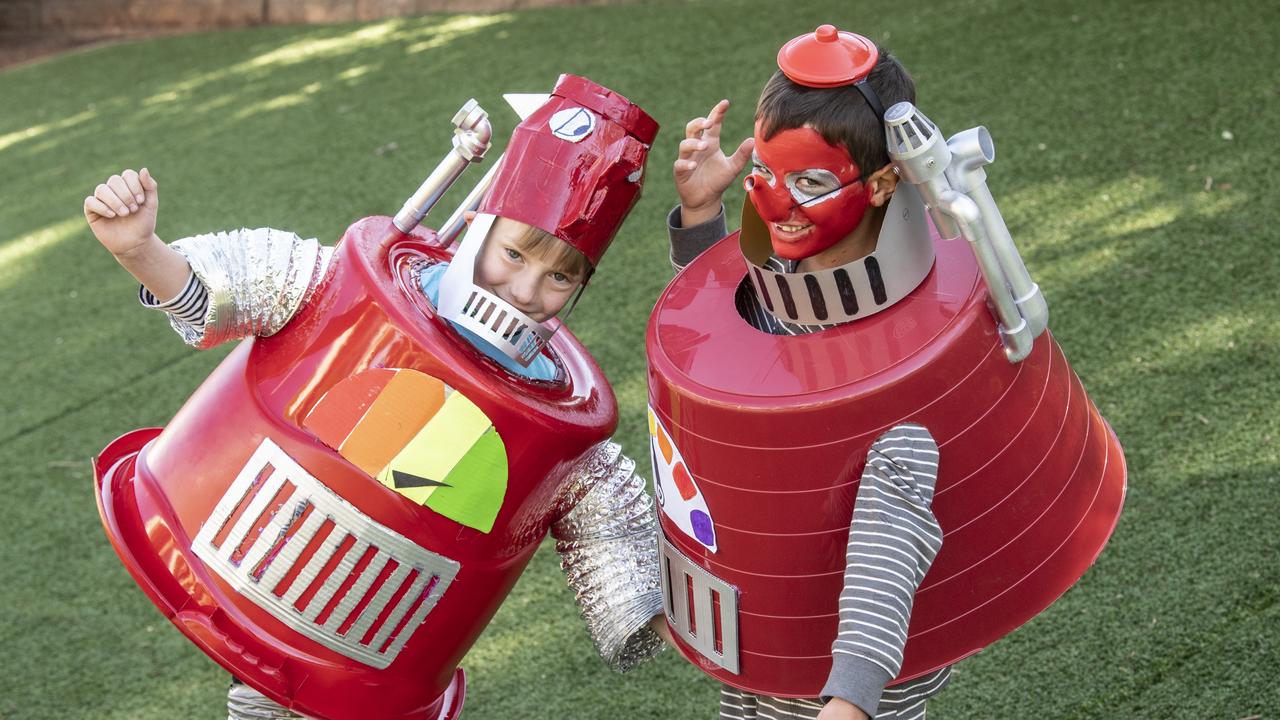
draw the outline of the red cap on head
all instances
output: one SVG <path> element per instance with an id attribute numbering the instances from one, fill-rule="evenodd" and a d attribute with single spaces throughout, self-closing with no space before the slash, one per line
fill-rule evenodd
<path id="1" fill-rule="evenodd" d="M 778 65 L 785 75 L 797 84 L 818 88 L 828 88 L 852 84 L 865 79 L 876 64 L 879 56 L 877 46 L 869 39 L 851 32 L 837 30 L 834 25 L 826 24 L 817 28 L 815 32 L 794 38 L 785 44 L 778 53 Z"/>
<path id="2" fill-rule="evenodd" d="M 640 195 L 648 150 L 659 128 L 655 120 L 624 97 L 585 78 L 562 74 L 549 100 L 514 130 L 500 169 L 479 211 L 517 220 L 552 233 L 583 253 L 594 268 L 602 257 L 624 219 Z"/>

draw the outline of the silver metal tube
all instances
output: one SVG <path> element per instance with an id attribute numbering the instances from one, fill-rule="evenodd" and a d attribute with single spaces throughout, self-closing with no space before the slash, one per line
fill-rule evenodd
<path id="1" fill-rule="evenodd" d="M 505 155 L 500 155 L 478 183 L 473 188 L 458 207 L 441 226 L 437 233 L 437 241 L 441 247 L 450 247 L 460 235 L 466 224 L 465 219 L 465 213 L 476 211 L 486 193 L 491 185 Z"/>
<path id="2" fill-rule="evenodd" d="M 1007 358 L 1010 362 L 1019 362 L 1030 354 L 1034 338 L 1027 323 L 1019 312 L 983 222 L 981 212 L 976 202 L 967 196 L 955 190 L 947 190 L 938 197 L 938 208 L 955 220 L 961 235 L 970 243 L 989 291 Z"/>
<path id="3" fill-rule="evenodd" d="M 942 193 L 952 189 L 943 173 L 939 173 L 937 176 L 915 185 L 921 196 L 940 236 L 944 240 L 953 240 L 960 236 L 959 229 L 953 219 L 938 207 L 939 197 Z"/>
<path id="4" fill-rule="evenodd" d="M 455 127 L 451 150 L 428 176 L 393 219 L 395 226 L 401 231 L 407 233 L 418 225 L 470 163 L 479 162 L 489 147 L 492 137 L 492 129 L 486 113 L 473 98 L 466 102 L 451 120 Z"/>
<path id="5" fill-rule="evenodd" d="M 980 126 L 956 134 L 948 141 L 954 161 L 945 171 L 954 189 L 970 197 L 978 205 L 986 232 L 1012 292 L 1020 314 L 1026 319 L 1033 337 L 1038 337 L 1047 326 L 1048 316 L 1047 304 L 1039 287 L 1032 279 L 1010 234 L 986 182 L 985 166 L 995 160 L 994 143 L 985 127 Z"/>
<path id="6" fill-rule="evenodd" d="M 1038 337 L 1047 326 L 1048 316 L 1047 304 L 1039 287 L 1032 279 L 1026 267 L 989 190 L 985 183 L 967 193 L 979 207 L 989 236 L 1013 293 L 1021 315 L 1027 320 L 1033 337 Z"/>
<path id="7" fill-rule="evenodd" d="M 937 127 L 910 102 L 901 102 L 892 106 L 885 115 L 886 139 L 890 157 L 902 179 L 916 186 L 941 237 L 949 241 L 959 236 L 958 229 L 948 216 L 937 209 L 937 197 L 951 187 L 944 172 L 952 162 L 951 151 L 947 143 L 943 141 Z"/>

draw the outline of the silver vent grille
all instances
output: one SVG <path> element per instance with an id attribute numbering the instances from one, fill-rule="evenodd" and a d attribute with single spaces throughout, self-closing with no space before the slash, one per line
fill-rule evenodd
<path id="1" fill-rule="evenodd" d="M 938 128 L 917 108 L 909 102 L 899 102 L 892 106 L 885 114 L 885 129 L 889 154 L 894 157 L 909 157 L 927 146 L 938 133 Z"/>
<path id="2" fill-rule="evenodd" d="M 269 439 L 265 438 L 215 507 L 192 543 L 195 554 L 237 591 L 289 627 L 340 654 L 381 670 L 392 662 L 441 597 L 459 570 L 459 563 L 429 551 L 368 517 L 312 476 Z"/>
<path id="3" fill-rule="evenodd" d="M 480 335 L 512 358 L 527 366 L 541 351 L 550 335 L 541 325 L 495 296 L 483 290 L 473 287 L 463 307 L 459 317 L 453 318 L 454 321 Z"/>
<path id="4" fill-rule="evenodd" d="M 683 555 L 660 534 L 660 575 L 666 616 L 671 626 L 681 639 L 717 665 L 735 674 L 739 672 L 738 615 L 737 589 L 714 576 Z"/>

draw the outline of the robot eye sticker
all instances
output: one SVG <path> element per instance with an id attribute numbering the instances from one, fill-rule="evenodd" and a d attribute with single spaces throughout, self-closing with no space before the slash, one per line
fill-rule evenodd
<path id="1" fill-rule="evenodd" d="M 714 524 L 703 496 L 670 434 L 658 418 L 652 407 L 648 407 L 647 412 L 655 477 L 655 490 L 659 506 L 664 514 L 685 534 L 712 552 L 718 551 Z"/>
<path id="2" fill-rule="evenodd" d="M 491 530 L 504 499 L 509 474 L 505 446 L 488 417 L 473 402 L 435 377 L 409 369 L 374 369 L 355 374 L 332 387 L 303 420 L 304 428 L 361 470 L 395 492 L 454 521 L 486 533 Z"/>
<path id="3" fill-rule="evenodd" d="M 584 108 L 576 107 L 571 107 L 559 111 L 553 114 L 548 123 L 548 127 L 555 136 L 563 140 L 575 143 L 579 142 L 589 136 L 596 126 L 596 118 L 592 113 Z"/>

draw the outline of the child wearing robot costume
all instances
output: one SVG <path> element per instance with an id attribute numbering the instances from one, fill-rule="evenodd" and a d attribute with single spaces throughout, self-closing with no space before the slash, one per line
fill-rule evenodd
<path id="1" fill-rule="evenodd" d="M 930 140 L 937 129 L 913 112 L 914 84 L 897 60 L 865 38 L 827 25 L 786 43 L 757 106 L 755 132 L 727 156 L 719 146 L 727 100 L 688 124 L 673 171 L 681 203 L 668 217 L 672 262 L 679 273 L 657 302 L 649 324 L 650 408 L 665 608 L 677 649 L 700 669 L 723 682 L 720 717 L 922 718 L 927 700 L 948 685 L 952 664 L 1022 624 L 1066 590 L 1092 562 L 1115 527 L 1126 476 L 1119 445 L 1049 336 L 1036 340 L 1048 313 L 1034 283 L 1004 280 L 1004 265 L 1025 271 L 1013 250 L 998 257 L 983 224 L 999 211 L 964 212 L 989 198 L 984 185 L 939 185 L 949 160 Z M 727 238 L 721 194 L 750 163 L 741 233 Z"/>
<path id="2" fill-rule="evenodd" d="M 616 421 L 616 401 L 594 362 L 555 317 L 584 286 L 638 196 L 656 123 L 636 105 L 585 78 L 564 75 L 546 101 L 520 123 L 454 255 L 430 231 L 369 217 L 353 226 L 335 249 L 269 228 L 198 236 L 166 245 L 154 234 L 159 186 L 146 169 L 113 176 L 85 200 L 85 215 L 96 236 L 139 281 L 142 304 L 163 310 L 188 344 L 201 348 L 248 336 L 163 430 L 134 431 L 112 443 L 95 462 L 100 508 L 111 542 L 150 599 L 199 647 L 239 678 L 227 697 L 230 717 L 457 717 L 466 683 L 457 666 L 549 529 L 593 640 L 607 665 L 624 672 L 662 648 L 653 505 L 632 463 L 608 437 Z M 487 147 L 487 119 L 475 129 Z"/>

